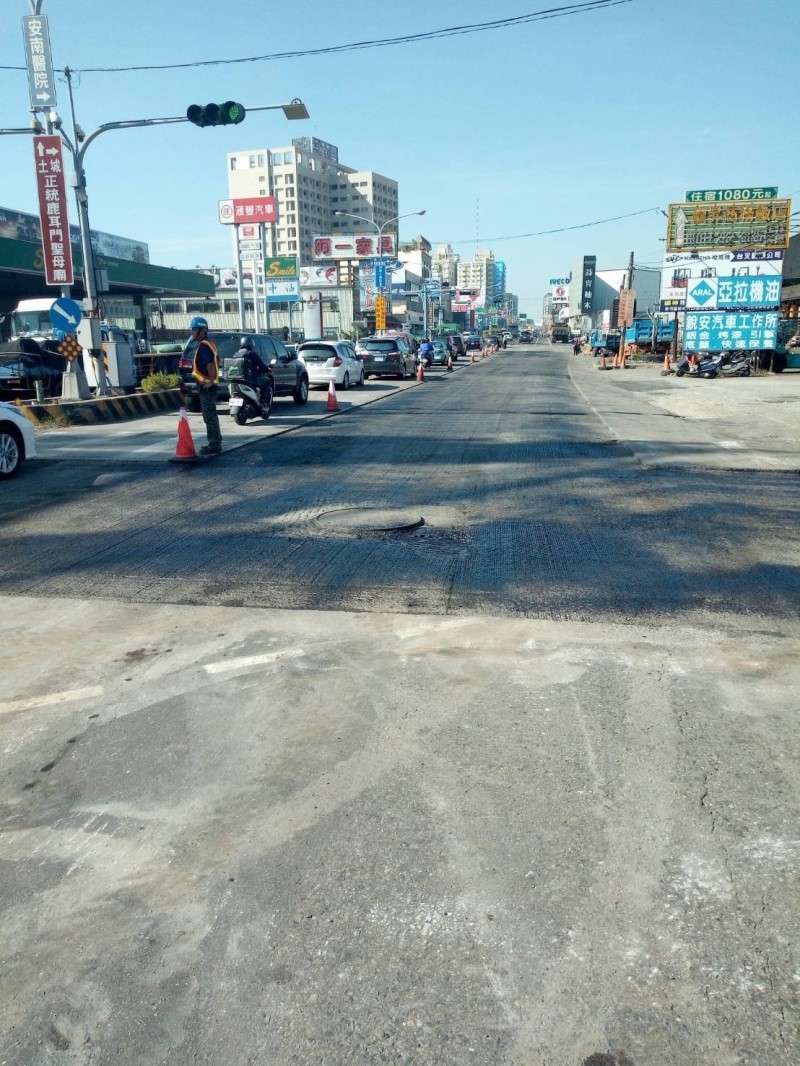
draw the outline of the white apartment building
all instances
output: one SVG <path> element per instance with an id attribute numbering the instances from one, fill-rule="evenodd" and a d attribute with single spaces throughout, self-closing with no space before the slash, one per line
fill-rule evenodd
<path id="1" fill-rule="evenodd" d="M 480 292 L 487 304 L 492 300 L 495 294 L 495 258 L 491 250 L 478 250 L 473 261 L 458 261 L 456 269 L 456 285 L 459 290 Z"/>
<path id="2" fill-rule="evenodd" d="M 252 198 L 260 196 L 274 196 L 278 204 L 278 223 L 267 227 L 266 255 L 297 255 L 302 266 L 312 264 L 313 236 L 360 232 L 375 233 L 374 225 L 348 217 L 338 217 L 334 212 L 341 211 L 362 216 L 380 226 L 399 214 L 398 185 L 395 180 L 372 171 L 360 171 L 340 163 L 336 146 L 312 137 L 295 138 L 291 145 L 236 152 L 227 154 L 228 194 L 229 198 Z"/>
<path id="3" fill-rule="evenodd" d="M 441 281 L 453 287 L 457 286 L 457 267 L 461 258 L 450 245 L 438 246 L 432 259 L 431 270 L 434 275 L 439 277 Z"/>

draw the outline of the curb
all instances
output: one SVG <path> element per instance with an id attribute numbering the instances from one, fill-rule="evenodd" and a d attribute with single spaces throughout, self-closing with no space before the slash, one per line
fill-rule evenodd
<path id="1" fill-rule="evenodd" d="M 47 424 L 51 419 L 67 420 L 70 425 L 92 425 L 136 418 L 144 415 L 178 409 L 185 404 L 185 398 L 177 388 L 149 393 L 136 393 L 129 395 L 61 403 L 20 405 L 18 409 L 36 426 Z"/>

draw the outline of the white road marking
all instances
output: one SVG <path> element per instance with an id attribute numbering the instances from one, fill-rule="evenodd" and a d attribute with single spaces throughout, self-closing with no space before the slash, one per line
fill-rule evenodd
<path id="1" fill-rule="evenodd" d="M 302 657 L 306 653 L 301 649 L 288 649 L 280 651 L 232 659 L 204 665 L 204 669 L 211 674 L 221 673 L 271 663 L 280 659 Z"/>
<path id="2" fill-rule="evenodd" d="M 23 698 L 7 701 L 0 701 L 0 714 L 12 713 L 16 711 L 32 709 L 38 707 L 51 706 L 70 701 L 92 699 L 103 694 L 103 686 L 94 686 L 81 689 L 68 690 L 27 698 Z"/>

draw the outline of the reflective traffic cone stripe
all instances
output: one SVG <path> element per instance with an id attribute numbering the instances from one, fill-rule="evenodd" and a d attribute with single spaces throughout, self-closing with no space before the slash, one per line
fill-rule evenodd
<path id="1" fill-rule="evenodd" d="M 339 408 L 333 379 L 330 380 L 326 406 L 327 410 L 339 410 Z"/>
<path id="2" fill-rule="evenodd" d="M 180 409 L 178 428 L 178 436 L 175 457 L 181 459 L 197 458 L 197 454 L 195 449 L 187 415 L 187 409 L 184 407 Z"/>

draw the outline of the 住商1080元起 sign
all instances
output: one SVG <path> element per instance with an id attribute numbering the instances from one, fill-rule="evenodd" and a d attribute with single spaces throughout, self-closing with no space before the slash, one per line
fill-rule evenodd
<path id="1" fill-rule="evenodd" d="M 709 190 L 693 190 L 687 191 L 685 198 L 687 202 L 698 203 L 731 202 L 747 202 L 776 199 L 778 195 L 778 187 L 751 187 L 749 188 L 736 188 Z"/>

